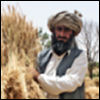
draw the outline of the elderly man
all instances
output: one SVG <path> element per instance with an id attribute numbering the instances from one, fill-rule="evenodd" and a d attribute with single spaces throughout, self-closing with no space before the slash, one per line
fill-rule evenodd
<path id="1" fill-rule="evenodd" d="M 52 41 L 51 48 L 43 50 L 39 55 L 38 58 L 38 72 L 35 72 L 35 70 L 33 71 L 37 74 L 34 75 L 35 79 L 37 79 L 43 89 L 49 93 L 51 95 L 55 95 L 59 96 L 60 99 L 84 99 L 84 79 L 87 68 L 87 60 L 85 52 L 79 49 L 78 48 L 75 42 L 75 36 L 79 34 L 81 30 L 82 26 L 82 22 L 80 18 L 77 14 L 73 13 L 70 13 L 66 11 L 64 11 L 59 13 L 58 13 L 51 17 L 50 18 L 48 21 L 48 26 L 50 30 L 52 33 Z"/>

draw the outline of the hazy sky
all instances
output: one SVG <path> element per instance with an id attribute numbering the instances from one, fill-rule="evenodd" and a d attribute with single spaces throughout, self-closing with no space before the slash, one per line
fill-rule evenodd
<path id="1" fill-rule="evenodd" d="M 48 19 L 51 15 L 56 13 L 60 11 L 67 10 L 71 12 L 74 12 L 74 10 L 78 10 L 83 16 L 83 18 L 81 19 L 90 21 L 92 20 L 98 23 L 99 23 L 99 1 L 1 1 L 1 7 L 2 7 L 6 8 L 8 4 L 10 5 L 14 5 L 16 8 L 17 9 L 21 12 L 23 12 L 24 16 L 25 14 L 27 19 L 28 20 L 32 21 L 34 26 L 37 27 L 42 27 L 44 32 L 46 31 L 46 32 L 50 33 L 47 27 L 47 23 Z"/>

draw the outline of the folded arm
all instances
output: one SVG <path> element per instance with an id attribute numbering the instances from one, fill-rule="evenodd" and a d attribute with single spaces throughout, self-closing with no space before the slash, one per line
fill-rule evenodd
<path id="1" fill-rule="evenodd" d="M 74 90 L 81 86 L 84 80 L 84 78 L 87 68 L 87 60 L 85 55 L 84 54 L 83 52 L 74 62 L 71 68 L 67 70 L 67 71 L 65 75 L 61 77 L 57 76 L 54 77 L 46 75 L 47 74 L 40 74 L 38 78 L 38 80 L 42 88 L 49 93 L 55 95 L 57 95 L 64 92 L 69 92 L 76 91 Z"/>

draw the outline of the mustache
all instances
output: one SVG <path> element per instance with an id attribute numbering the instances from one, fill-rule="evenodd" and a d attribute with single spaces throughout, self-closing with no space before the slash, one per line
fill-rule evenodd
<path id="1" fill-rule="evenodd" d="M 55 44 L 54 42 L 52 46 L 53 47 L 54 47 L 58 45 L 65 44 L 67 44 L 63 42 L 65 41 L 60 40 L 56 40 Z"/>
<path id="2" fill-rule="evenodd" d="M 61 39 L 68 40 L 66 39 L 68 38 L 59 36 L 56 38 Z"/>

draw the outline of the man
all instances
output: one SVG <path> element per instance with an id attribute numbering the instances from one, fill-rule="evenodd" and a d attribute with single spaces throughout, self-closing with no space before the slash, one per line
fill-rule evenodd
<path id="1" fill-rule="evenodd" d="M 38 61 L 38 69 L 39 73 L 34 70 L 34 73 L 36 73 L 34 76 L 35 79 L 37 79 L 43 89 L 52 95 L 58 95 L 60 99 L 84 99 L 84 79 L 87 68 L 87 61 L 85 52 L 84 52 L 81 50 L 79 50 L 75 42 L 75 36 L 76 36 L 80 33 L 82 26 L 82 22 L 78 15 L 77 15 L 74 13 L 70 13 L 66 11 L 64 11 L 59 13 L 58 13 L 51 17 L 48 22 L 48 26 L 50 30 L 52 33 L 52 44 L 50 49 L 44 50 L 39 54 Z"/>

